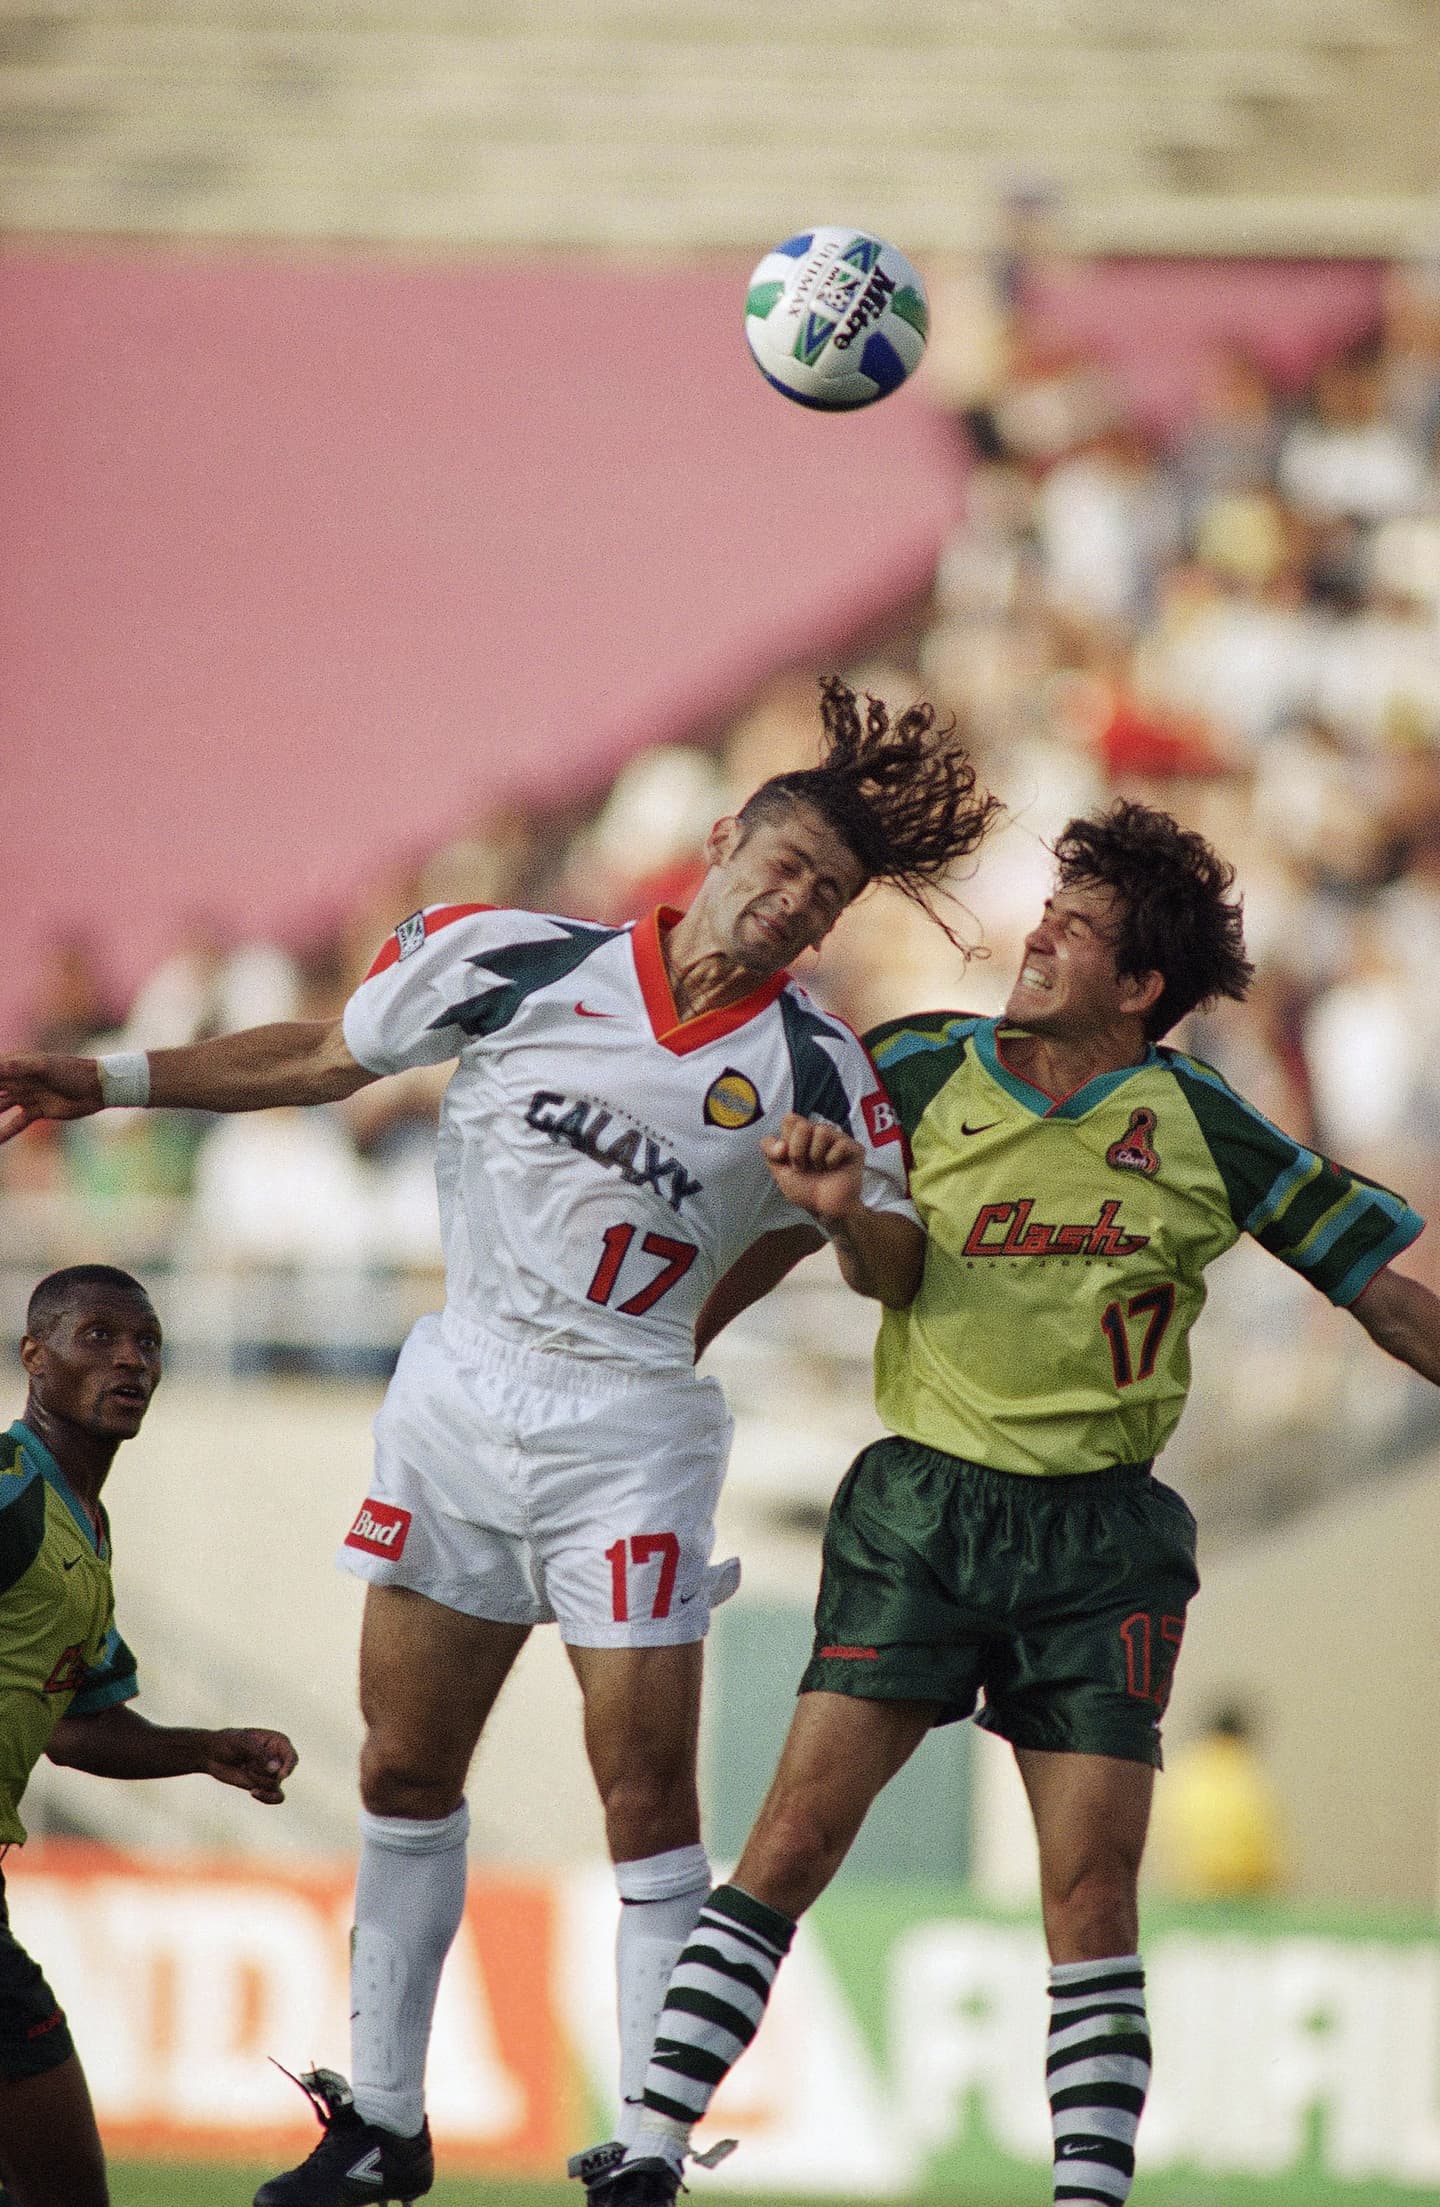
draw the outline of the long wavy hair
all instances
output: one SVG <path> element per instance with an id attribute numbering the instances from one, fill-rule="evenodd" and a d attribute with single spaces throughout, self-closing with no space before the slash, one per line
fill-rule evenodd
<path id="1" fill-rule="evenodd" d="M 836 676 L 825 676 L 820 684 L 824 745 L 820 765 L 771 777 L 748 799 L 737 815 L 745 829 L 796 802 L 808 804 L 829 824 L 863 866 L 867 881 L 886 880 L 934 919 L 957 947 L 965 947 L 935 906 L 949 869 L 975 851 L 1001 807 L 998 799 L 978 787 L 975 767 L 957 737 L 954 719 L 942 720 L 932 705 L 921 701 L 906 708 L 893 722 L 883 701 L 866 694 L 863 713 L 856 692 Z"/>

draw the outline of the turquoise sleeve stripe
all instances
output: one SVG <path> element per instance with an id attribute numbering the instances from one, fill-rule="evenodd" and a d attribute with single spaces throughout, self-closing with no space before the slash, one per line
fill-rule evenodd
<path id="1" fill-rule="evenodd" d="M 871 1046 L 874 1061 L 882 1071 L 918 1053 L 931 1052 L 948 1047 L 972 1034 L 982 1022 L 976 1015 L 958 1015 L 946 1021 L 942 1027 L 928 1031 L 906 1028 Z"/>
<path id="2" fill-rule="evenodd" d="M 1282 1170 L 1265 1194 L 1241 1223 L 1242 1231 L 1256 1235 L 1276 1219 L 1289 1201 L 1324 1169 L 1324 1160 L 1316 1153 L 1300 1148 L 1292 1162 Z"/>
<path id="3" fill-rule="evenodd" d="M 79 1716 L 94 1714 L 135 1697 L 139 1691 L 137 1675 L 133 1671 L 127 1674 L 89 1688 L 83 1688 L 73 1696 L 68 1706 L 67 1714 Z"/>
<path id="4" fill-rule="evenodd" d="M 1424 1219 L 1407 1206 L 1390 1237 L 1375 1250 L 1367 1253 L 1351 1268 L 1329 1299 L 1339 1307 L 1349 1307 L 1381 1269 L 1417 1239 L 1425 1224 Z"/>

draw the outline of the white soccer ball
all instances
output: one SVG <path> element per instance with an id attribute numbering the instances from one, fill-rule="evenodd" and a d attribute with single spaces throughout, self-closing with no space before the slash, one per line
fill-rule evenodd
<path id="1" fill-rule="evenodd" d="M 854 410 L 891 393 L 914 371 L 923 353 L 929 328 L 925 289 L 915 269 L 896 248 L 861 230 L 831 225 L 803 232 L 768 252 L 750 276 L 745 309 L 745 334 L 754 359 L 769 383 L 800 405 L 826 410 Z"/>

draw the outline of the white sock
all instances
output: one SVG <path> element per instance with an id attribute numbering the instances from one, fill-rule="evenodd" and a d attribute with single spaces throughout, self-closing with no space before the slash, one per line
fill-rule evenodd
<path id="1" fill-rule="evenodd" d="M 419 2131 L 424 2119 L 423 2081 L 429 2036 L 442 1965 L 463 1917 L 469 1808 L 463 1803 L 447 1818 L 428 1820 L 382 1817 L 360 1810 L 362 1843 L 351 1946 L 352 2084 L 356 2108 L 364 2119 L 409 2138 Z"/>
<path id="2" fill-rule="evenodd" d="M 640 2096 L 670 1975 L 696 1923 L 710 1888 L 710 1866 L 703 1846 L 697 1843 L 646 1858 L 615 1864 L 615 1875 L 621 1902 L 616 1954 L 620 2051 L 620 2111 L 615 2135 L 625 2144 L 631 2144 L 644 2111 Z"/>

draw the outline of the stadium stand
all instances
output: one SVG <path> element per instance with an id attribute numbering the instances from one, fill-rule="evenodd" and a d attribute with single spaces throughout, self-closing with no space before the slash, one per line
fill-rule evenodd
<path id="1" fill-rule="evenodd" d="M 687 250 L 764 242 L 793 228 L 798 203 L 849 209 L 922 251 L 962 249 L 989 228 L 997 168 L 1041 166 L 1067 193 L 1078 245 L 1109 250 L 1395 252 L 1431 233 L 1431 131 L 1439 72 L 1432 0 L 1235 0 L 1205 9 L 1123 0 L 1098 8 L 1037 0 L 997 13 L 974 0 L 772 6 L 752 0 L 554 0 L 541 11 L 514 0 L 481 8 L 384 0 L 282 7 L 263 0 L 35 0 L 5 27 L 0 205 L 10 230 L 203 238 L 268 236 L 479 246 Z"/>

